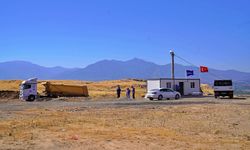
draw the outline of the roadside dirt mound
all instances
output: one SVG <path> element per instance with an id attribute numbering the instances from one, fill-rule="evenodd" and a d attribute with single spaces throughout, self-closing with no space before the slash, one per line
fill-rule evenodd
<path id="1" fill-rule="evenodd" d="M 19 92 L 15 91 L 0 91 L 0 99 L 18 99 L 19 97 Z"/>

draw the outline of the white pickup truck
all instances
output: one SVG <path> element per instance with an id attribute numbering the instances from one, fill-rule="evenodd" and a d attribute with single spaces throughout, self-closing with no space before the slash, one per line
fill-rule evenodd
<path id="1" fill-rule="evenodd" d="M 233 84 L 232 80 L 215 80 L 214 83 L 214 92 L 215 98 L 222 96 L 223 97 L 228 96 L 231 100 L 234 96 L 234 93 Z"/>

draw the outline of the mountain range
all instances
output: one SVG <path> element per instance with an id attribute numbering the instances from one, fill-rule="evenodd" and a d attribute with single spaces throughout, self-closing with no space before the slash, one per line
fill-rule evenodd
<path id="1" fill-rule="evenodd" d="M 22 80 L 34 77 L 36 77 L 43 80 L 47 79 L 60 80 L 58 79 L 67 80 L 88 80 L 92 81 L 109 80 L 121 79 L 130 78 L 145 79 L 154 78 L 166 78 L 171 76 L 171 64 L 160 65 L 140 59 L 136 58 L 127 61 L 109 60 L 103 60 L 90 65 L 84 68 L 75 68 L 53 67 L 45 67 L 28 62 L 22 61 L 13 61 L 0 63 L 0 80 L 20 79 Z M 184 66 L 179 64 L 175 64 L 175 74 L 177 78 L 185 78 L 185 72 L 187 69 L 194 70 L 195 74 L 192 78 L 201 78 L 203 83 L 212 83 L 216 79 L 231 79 L 237 82 L 245 82 L 250 83 L 250 73 L 233 70 L 220 70 L 209 68 L 209 73 L 199 73 L 199 68 L 192 66 Z"/>

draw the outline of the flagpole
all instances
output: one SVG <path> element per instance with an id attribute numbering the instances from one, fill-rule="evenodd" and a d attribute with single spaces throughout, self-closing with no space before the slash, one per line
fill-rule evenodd
<path id="1" fill-rule="evenodd" d="M 201 76 L 200 70 L 198 67 L 199 77 L 199 79 L 201 79 L 200 74 Z"/>
<path id="2" fill-rule="evenodd" d="M 176 90 L 175 85 L 175 68 L 174 64 L 175 66 L 174 61 L 175 54 L 173 50 L 170 50 L 170 54 L 172 58 L 172 64 L 171 68 L 172 72 L 171 70 L 172 74 L 173 88 L 173 90 Z"/>
<path id="3" fill-rule="evenodd" d="M 187 69 L 185 73 L 186 75 L 186 80 L 188 83 L 188 73 Z"/>

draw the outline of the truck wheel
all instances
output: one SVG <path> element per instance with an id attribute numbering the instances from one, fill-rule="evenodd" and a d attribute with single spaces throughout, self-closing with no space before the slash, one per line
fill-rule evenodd
<path id="1" fill-rule="evenodd" d="M 229 97 L 230 99 L 234 99 L 232 98 L 235 96 L 231 95 Z"/>
<path id="2" fill-rule="evenodd" d="M 149 98 L 149 100 L 153 101 L 153 98 Z"/>
<path id="3" fill-rule="evenodd" d="M 32 101 L 31 102 L 35 100 L 35 96 L 34 95 L 30 95 L 28 98 L 28 101 Z"/>
<path id="4" fill-rule="evenodd" d="M 163 98 L 162 94 L 161 96 L 160 94 L 158 97 L 158 100 L 162 100 Z"/>

